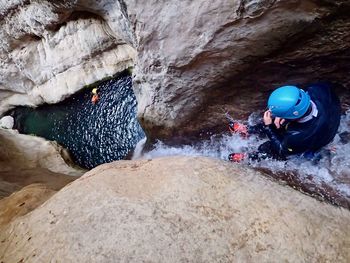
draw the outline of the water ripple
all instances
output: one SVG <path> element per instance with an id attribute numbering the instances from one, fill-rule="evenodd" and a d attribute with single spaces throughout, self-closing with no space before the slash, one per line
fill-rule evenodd
<path id="1" fill-rule="evenodd" d="M 96 105 L 91 104 L 91 89 L 87 89 L 60 103 L 55 105 L 45 105 L 35 109 L 27 108 L 18 108 L 12 114 L 15 118 L 15 126 L 21 133 L 38 135 L 47 139 L 56 141 L 67 148 L 71 153 L 75 162 L 83 167 L 92 168 L 100 164 L 122 159 L 133 149 L 138 141 L 145 136 L 136 118 L 136 112 L 137 102 L 132 90 L 132 78 L 126 74 L 121 77 L 107 81 L 99 85 L 98 88 L 100 99 Z"/>

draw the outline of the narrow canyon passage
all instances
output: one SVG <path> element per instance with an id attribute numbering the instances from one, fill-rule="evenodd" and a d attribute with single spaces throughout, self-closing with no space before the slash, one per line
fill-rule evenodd
<path id="1" fill-rule="evenodd" d="M 206 156 L 226 160 L 228 155 L 233 152 L 243 152 L 249 149 L 256 149 L 265 139 L 252 136 L 247 139 L 226 132 L 213 134 L 207 139 L 197 138 L 191 144 L 185 145 L 170 146 L 158 141 L 151 150 L 142 152 L 142 144 L 146 141 L 141 139 L 146 137 L 136 117 L 136 108 L 137 102 L 132 90 L 132 81 L 130 76 L 125 73 L 118 78 L 104 82 L 98 86 L 99 101 L 94 105 L 91 101 L 92 94 L 90 87 L 59 104 L 41 106 L 36 109 L 24 108 L 18 108 L 10 113 L 15 117 L 15 126 L 21 133 L 38 135 L 49 140 L 54 140 L 65 147 L 70 151 L 75 162 L 79 165 L 89 169 L 101 164 L 125 158 L 129 152 L 134 150 L 136 143 L 140 141 L 134 152 L 134 159 L 150 159 L 163 156 L 181 155 L 194 156 Z M 337 205 L 350 208 L 350 183 L 349 179 L 350 163 L 347 157 L 350 152 L 349 132 L 350 128 L 350 114 L 349 110 L 342 115 L 341 124 L 338 133 L 333 142 L 312 158 L 291 157 L 288 161 L 264 160 L 260 162 L 252 162 L 248 164 L 256 169 L 264 172 L 269 176 L 285 182 L 295 188 L 309 194 Z M 252 124 L 259 121 L 259 112 L 255 112 L 249 116 L 248 122 Z M 224 130 L 227 125 L 223 116 L 222 127 Z"/>
<path id="2" fill-rule="evenodd" d="M 0 262 L 298 262 L 350 262 L 350 0 L 272 0 L 198 1 L 76 0 L 50 1 L 5 0 L 0 5 Z M 334 100 L 316 109 L 320 114 L 315 116 L 314 107 L 307 107 L 307 116 L 293 110 L 292 114 L 325 120 L 319 125 L 308 124 L 317 130 L 317 137 L 309 130 L 296 139 L 303 151 L 288 146 L 286 150 L 296 154 L 280 161 L 263 156 L 260 161 L 244 158 L 267 142 L 266 132 L 255 136 L 250 129 L 243 137 L 229 130 L 229 121 L 254 126 L 262 123 L 263 112 L 272 108 L 267 105 L 270 94 L 280 86 L 291 85 L 303 89 L 320 82 L 329 82 L 340 100 L 342 112 L 339 129 L 339 104 Z M 240 164 L 231 162 L 228 157 L 232 152 L 242 156 Z M 311 146 L 325 141 L 322 149 Z M 328 110 L 336 105 L 337 111 Z"/>

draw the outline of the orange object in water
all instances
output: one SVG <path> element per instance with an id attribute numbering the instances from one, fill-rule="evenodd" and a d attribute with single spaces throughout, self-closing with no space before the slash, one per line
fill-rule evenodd
<path id="1" fill-rule="evenodd" d="M 94 94 L 91 99 L 91 101 L 94 105 L 95 104 L 98 102 L 99 98 L 100 97 L 96 94 Z"/>
<path id="2" fill-rule="evenodd" d="M 238 163 L 243 161 L 245 158 L 246 160 L 247 154 L 243 153 L 233 153 L 231 154 L 230 154 L 228 158 L 229 158 L 229 161 Z"/>
<path id="3" fill-rule="evenodd" d="M 234 134 L 238 133 L 240 135 L 245 138 L 248 137 L 248 130 L 246 125 L 236 122 L 232 123 L 229 123 L 229 128 L 230 132 Z"/>

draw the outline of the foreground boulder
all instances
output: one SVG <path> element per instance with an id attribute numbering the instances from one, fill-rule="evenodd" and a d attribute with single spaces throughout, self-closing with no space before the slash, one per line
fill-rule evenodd
<path id="1" fill-rule="evenodd" d="M 24 215 L 33 210 L 37 207 L 43 203 L 53 195 L 56 191 L 43 184 L 33 184 L 26 186 L 19 191 L 15 192 L 11 195 L 7 197 L 0 199 L 0 228 L 4 226 L 16 218 L 20 216 Z"/>
<path id="2" fill-rule="evenodd" d="M 70 262 L 253 262 L 279 262 L 283 261 L 296 262 L 345 262 L 350 260 L 350 212 L 318 201 L 291 189 L 268 180 L 260 174 L 249 169 L 221 161 L 204 158 L 173 157 L 152 160 L 132 161 L 121 161 L 99 166 L 57 193 L 42 206 L 26 216 L 17 219 L 0 233 L 0 260 L 4 262 L 47 262 L 51 261 Z"/>

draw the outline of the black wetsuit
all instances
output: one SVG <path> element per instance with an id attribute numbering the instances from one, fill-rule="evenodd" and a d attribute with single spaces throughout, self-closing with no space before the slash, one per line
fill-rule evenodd
<path id="1" fill-rule="evenodd" d="M 332 141 L 338 129 L 340 121 L 341 111 L 340 103 L 339 99 L 332 90 L 330 84 L 320 83 L 309 85 L 307 89 L 306 89 L 311 99 L 316 105 L 318 111 L 318 115 L 307 122 L 301 123 L 294 121 L 287 122 L 279 130 L 273 124 L 266 126 L 262 124 L 250 129 L 250 132 L 264 133 L 270 140 L 259 146 L 258 151 L 249 155 L 251 159 L 257 159 L 271 157 L 277 159 L 284 159 L 289 155 L 295 154 L 310 153 L 316 152 Z"/>

